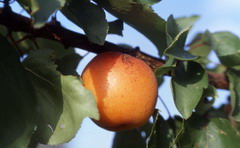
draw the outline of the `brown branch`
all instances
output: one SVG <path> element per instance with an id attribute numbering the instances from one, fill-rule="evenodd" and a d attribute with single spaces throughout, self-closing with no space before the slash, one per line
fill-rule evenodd
<path id="1" fill-rule="evenodd" d="M 85 35 L 68 30 L 65 28 L 63 28 L 59 22 L 53 21 L 40 28 L 33 28 L 31 19 L 23 16 L 19 14 L 12 12 L 11 9 L 5 9 L 3 7 L 0 11 L 0 24 L 6 26 L 9 30 L 19 32 L 24 32 L 28 34 L 30 38 L 34 39 L 37 38 L 43 38 L 61 42 L 66 48 L 70 47 L 74 47 L 83 49 L 91 52 L 98 53 L 109 51 L 116 51 L 130 54 L 144 61 L 154 70 L 158 67 L 162 66 L 164 64 L 163 60 L 153 57 L 147 54 L 140 51 L 139 48 L 131 49 L 120 46 L 106 41 L 104 45 L 100 45 L 96 44 L 90 42 Z M 209 82 L 213 85 L 218 88 L 224 89 L 228 89 L 228 81 L 226 75 L 209 72 Z"/>

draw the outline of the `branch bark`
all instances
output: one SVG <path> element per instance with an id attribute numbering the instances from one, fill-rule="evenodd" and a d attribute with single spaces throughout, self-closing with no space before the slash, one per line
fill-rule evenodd
<path id="1" fill-rule="evenodd" d="M 138 47 L 133 49 L 126 48 L 106 41 L 104 45 L 98 45 L 90 42 L 85 35 L 71 31 L 61 26 L 60 22 L 53 21 L 40 28 L 33 28 L 31 19 L 16 13 L 8 9 L 0 8 L 0 24 L 5 26 L 11 31 L 20 32 L 24 32 L 28 34 L 30 38 L 34 39 L 35 38 L 43 38 L 52 40 L 57 41 L 63 44 L 66 48 L 70 47 L 74 47 L 83 49 L 97 54 L 102 52 L 111 51 L 116 51 L 126 53 L 136 57 L 144 61 L 154 70 L 158 67 L 162 66 L 165 62 L 158 58 L 149 55 L 140 51 Z M 220 74 L 208 72 L 209 79 L 209 83 L 213 85 L 217 88 L 224 89 L 229 89 L 229 83 L 225 74 Z"/>

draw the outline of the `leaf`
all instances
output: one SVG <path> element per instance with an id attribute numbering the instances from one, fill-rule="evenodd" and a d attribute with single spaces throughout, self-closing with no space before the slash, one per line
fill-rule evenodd
<path id="1" fill-rule="evenodd" d="M 151 124 L 148 122 L 143 126 L 137 129 L 129 130 L 127 131 L 117 132 L 114 137 L 112 148 L 132 148 L 136 147 L 137 148 L 146 148 L 146 141 L 148 136 L 151 129 L 152 124 Z"/>
<path id="2" fill-rule="evenodd" d="M 228 78 L 230 83 L 230 93 L 231 97 L 230 102 L 231 104 L 233 109 L 232 114 L 233 118 L 237 121 L 240 122 L 240 90 L 239 92 L 240 88 L 240 71 L 238 71 L 231 69 L 233 70 L 229 70 L 227 73 Z"/>
<path id="3" fill-rule="evenodd" d="M 172 144 L 173 146 L 174 138 L 174 132 L 172 128 L 170 126 L 167 121 L 164 120 L 162 116 L 158 113 L 157 113 L 152 129 L 152 130 L 149 137 L 147 141 L 147 148 L 169 148 Z"/>
<path id="4" fill-rule="evenodd" d="M 142 4 L 138 2 L 134 2 L 131 0 L 120 0 L 122 1 L 116 0 L 93 0 L 97 3 L 102 7 L 112 14 L 118 18 L 122 20 L 140 32 L 144 35 L 158 48 L 160 56 L 161 55 L 162 55 L 164 50 L 167 46 L 166 40 L 165 25 L 165 20 L 164 20 L 153 11 L 150 7 L 146 5 L 142 5 Z"/>
<path id="5" fill-rule="evenodd" d="M 212 148 L 210 147 L 224 148 L 228 147 L 235 148 L 239 148 L 240 146 L 239 139 L 240 141 L 240 134 L 231 124 L 229 120 L 221 118 L 214 118 L 209 121 L 208 121 L 204 119 L 200 116 L 194 116 L 186 122 L 185 131 L 180 143 L 180 147 L 189 148 L 205 148 L 207 147 Z"/>
<path id="6" fill-rule="evenodd" d="M 208 88 L 204 89 L 202 97 L 200 101 L 195 109 L 196 113 L 201 114 L 199 115 L 204 115 L 208 110 L 209 112 L 209 108 L 210 110 L 212 106 L 215 101 L 215 99 L 217 96 L 216 88 L 211 85 L 209 85 Z"/>
<path id="7" fill-rule="evenodd" d="M 26 11 L 28 11 L 31 16 L 33 17 L 34 21 L 34 27 L 38 27 L 38 28 L 43 26 L 50 16 L 51 15 L 57 10 L 61 8 L 65 5 L 66 0 L 30 0 L 18 0 L 19 3 L 24 7 Z"/>
<path id="8" fill-rule="evenodd" d="M 208 77 L 206 72 L 198 63 L 192 62 L 181 62 L 177 68 L 176 66 L 175 75 L 171 80 L 172 90 L 173 96 L 175 104 L 178 110 L 185 119 L 189 118 L 191 115 L 193 110 L 197 105 L 200 100 L 203 93 L 204 88 L 208 88 Z"/>
<path id="9" fill-rule="evenodd" d="M 78 76 L 78 72 L 77 74 L 76 69 L 79 63 L 82 58 L 81 56 L 75 53 L 68 55 L 60 59 L 56 60 L 56 63 L 58 67 L 57 66 L 57 70 L 61 72 L 61 74 L 65 75 L 69 75 Z"/>
<path id="10" fill-rule="evenodd" d="M 8 32 L 6 26 L 0 25 L 0 35 L 5 36 L 6 36 Z"/>
<path id="11" fill-rule="evenodd" d="M 29 79 L 25 70 L 20 62 L 18 54 L 16 51 L 8 41 L 0 35 L 0 80 L 0 114 L 0 148 L 26 148 L 29 143 L 36 126 L 36 119 L 37 115 L 36 106 L 36 99 L 30 79 Z"/>
<path id="12" fill-rule="evenodd" d="M 200 33 L 196 35 L 196 36 L 192 41 L 189 46 L 190 46 L 190 48 L 189 52 L 193 55 L 197 56 L 206 57 L 208 56 L 210 52 L 212 47 L 211 46 L 211 33 L 208 31 L 203 32 L 205 33 Z"/>
<path id="13" fill-rule="evenodd" d="M 107 35 L 108 29 L 109 28 L 108 23 L 105 17 L 105 14 L 101 7 L 98 6 L 92 3 L 87 0 L 80 0 L 82 1 L 76 0 L 71 0 L 68 5 L 61 10 L 64 15 L 70 20 L 83 29 L 86 35 L 90 41 L 97 44 L 102 45 L 104 44 L 106 35 Z"/>
<path id="14" fill-rule="evenodd" d="M 149 5 L 150 6 L 155 4 L 161 1 L 162 0 L 138 0 L 136 1 L 144 5 Z"/>
<path id="15" fill-rule="evenodd" d="M 188 32 L 190 28 L 185 28 L 185 29 L 178 33 L 176 37 L 174 39 L 169 47 L 165 49 L 164 54 L 170 57 L 171 57 L 181 60 L 193 60 L 197 58 L 197 56 L 192 55 L 188 53 L 188 52 L 184 50 L 184 47 Z"/>
<path id="16" fill-rule="evenodd" d="M 172 69 L 176 67 L 176 60 L 174 58 L 170 57 L 171 58 L 168 58 L 165 64 L 160 67 L 158 67 L 155 71 L 155 75 L 160 76 L 161 76 L 168 72 Z"/>
<path id="17" fill-rule="evenodd" d="M 194 15 L 189 17 L 185 17 L 177 18 L 176 21 L 177 25 L 178 23 L 179 30 L 185 30 L 183 29 L 188 28 L 192 26 L 193 26 L 193 25 L 200 17 L 196 15 Z"/>
<path id="18" fill-rule="evenodd" d="M 109 23 L 109 27 L 108 34 L 116 34 L 122 36 L 123 36 L 123 32 L 122 34 L 123 28 L 123 21 L 118 19 L 117 20 L 110 22 Z"/>
<path id="19" fill-rule="evenodd" d="M 70 76 L 64 76 L 59 73 L 56 69 L 56 65 L 53 64 L 53 51 L 41 49 L 30 53 L 30 54 L 24 61 L 25 66 L 28 71 L 34 85 L 35 93 L 37 94 L 40 113 L 36 138 L 40 143 L 51 145 L 55 145 L 65 143 L 73 138 L 77 132 L 84 117 L 88 117 L 98 119 L 99 116 L 95 100 L 92 94 L 86 89 L 82 85 L 81 81 L 78 77 Z"/>
<path id="20" fill-rule="evenodd" d="M 173 42 L 173 39 L 177 36 L 180 31 L 176 22 L 173 16 L 174 15 L 170 15 L 167 20 L 166 27 L 166 31 L 168 38 L 169 42 L 168 46 L 169 45 Z"/>
<path id="21" fill-rule="evenodd" d="M 37 48 L 33 40 L 27 39 L 22 41 L 17 44 L 19 48 L 20 48 L 23 53 L 27 53 L 31 51 L 32 50 L 44 49 L 45 48 L 49 49 L 54 50 L 55 53 L 54 53 L 57 59 L 60 59 L 68 55 L 75 53 L 75 52 L 74 48 L 65 48 L 62 43 L 55 41 L 47 39 L 41 38 L 36 38 L 35 41 L 38 47 Z M 17 41 L 23 39 L 27 34 L 20 32 L 15 32 L 17 33 L 13 33 L 14 39 L 15 40 Z"/>
<path id="22" fill-rule="evenodd" d="M 223 64 L 228 67 L 240 66 L 240 39 L 236 36 L 232 34 L 229 32 L 216 32 L 218 33 L 214 33 L 212 36 L 213 47 L 217 54 L 222 64 Z"/>

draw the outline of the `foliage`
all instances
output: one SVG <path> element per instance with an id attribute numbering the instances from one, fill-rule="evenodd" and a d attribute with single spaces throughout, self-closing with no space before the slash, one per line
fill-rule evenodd
<path id="1" fill-rule="evenodd" d="M 225 147 L 238 148 L 240 137 L 240 59 L 240 41 L 239 37 L 229 32 L 216 32 L 212 33 L 208 31 L 197 34 L 190 44 L 186 46 L 186 38 L 193 24 L 200 17 L 196 16 L 178 18 L 174 18 L 171 14 L 166 21 L 153 11 L 151 6 L 161 1 L 157 0 L 79 0 L 16 0 L 32 19 L 32 29 L 41 29 L 47 24 L 53 24 L 57 22 L 56 13 L 61 13 L 83 30 L 87 39 L 92 43 L 82 47 L 96 46 L 100 44 L 104 51 L 105 39 L 108 34 L 122 35 L 124 22 L 140 32 L 155 45 L 159 53 L 158 61 L 166 60 L 161 65 L 154 68 L 156 76 L 162 80 L 163 75 L 171 76 L 171 85 L 174 102 L 181 115 L 164 119 L 157 109 L 153 117 L 153 121 L 138 129 L 116 133 L 113 144 L 113 148 L 144 147 L 150 148 L 181 147 Z M 0 128 L 0 147 L 13 148 L 33 148 L 39 143 L 50 145 L 56 145 L 68 142 L 75 136 L 80 127 L 82 120 L 86 117 L 98 119 L 99 115 L 94 96 L 84 87 L 76 70 L 78 64 L 83 58 L 76 53 L 73 46 L 66 44 L 60 39 L 51 40 L 46 36 L 42 38 L 30 38 L 28 33 L 21 30 L 10 30 L 10 26 L 4 25 L 3 20 L 0 20 Z M 210 84 L 209 72 L 216 74 L 224 74 L 228 79 L 227 87 L 231 93 L 228 104 L 224 104 L 219 108 L 213 108 L 212 105 L 217 95 L 216 90 L 218 85 Z M 215 69 L 209 69 L 207 65 L 212 61 L 208 56 L 210 52 L 215 52 L 221 63 L 217 65 Z M 106 11 L 118 18 L 110 23 L 105 16 Z M 0 16 L 4 10 L 0 8 Z M 210 96 L 213 100 L 207 100 Z"/>

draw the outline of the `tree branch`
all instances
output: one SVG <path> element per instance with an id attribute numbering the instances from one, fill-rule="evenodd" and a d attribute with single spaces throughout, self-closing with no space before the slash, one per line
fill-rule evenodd
<path id="1" fill-rule="evenodd" d="M 0 24 L 6 26 L 10 31 L 23 32 L 27 33 L 29 36 L 29 38 L 43 38 L 52 40 L 57 41 L 63 44 L 66 48 L 70 47 L 74 47 L 83 49 L 91 52 L 98 53 L 109 51 L 116 51 L 126 53 L 136 57 L 144 61 L 154 70 L 158 67 L 162 66 L 165 62 L 162 60 L 151 56 L 147 54 L 140 51 L 138 47 L 133 49 L 126 48 L 106 41 L 104 45 L 100 45 L 96 44 L 90 42 L 85 35 L 71 31 L 61 26 L 60 22 L 53 21 L 40 28 L 33 28 L 31 19 L 23 16 L 19 14 L 15 13 L 9 9 L 0 8 Z M 218 74 L 209 72 L 209 82 L 217 88 L 225 89 L 229 89 L 228 82 L 227 78 L 225 74 Z"/>

